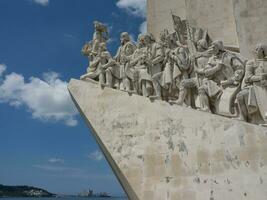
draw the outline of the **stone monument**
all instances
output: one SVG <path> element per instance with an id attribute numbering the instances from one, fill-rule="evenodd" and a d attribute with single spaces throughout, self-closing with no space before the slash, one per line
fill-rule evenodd
<path id="1" fill-rule="evenodd" d="M 130 200 L 215 200 L 236 199 L 265 200 L 267 196 L 267 48 L 266 39 L 267 28 L 261 20 L 267 13 L 263 11 L 266 6 L 265 1 L 213 0 L 198 1 L 194 0 L 171 0 L 167 3 L 160 0 L 148 0 L 148 33 L 139 35 L 137 44 L 132 43 L 127 32 L 121 33 L 121 45 L 118 49 L 117 55 L 113 57 L 106 46 L 108 38 L 108 29 L 102 22 L 94 22 L 95 33 L 91 42 L 85 44 L 81 53 L 89 58 L 89 66 L 86 73 L 78 80 L 72 79 L 68 86 L 72 98 L 91 130 L 94 137 Z M 252 30 L 249 25 L 255 19 Z"/>

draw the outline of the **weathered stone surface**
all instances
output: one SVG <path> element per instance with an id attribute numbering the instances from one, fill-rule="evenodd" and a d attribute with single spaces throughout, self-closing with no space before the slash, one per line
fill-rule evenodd
<path id="1" fill-rule="evenodd" d="M 234 15 L 233 10 L 232 0 L 200 0 L 202 1 L 196 0 L 186 0 L 186 13 L 188 21 L 191 26 L 201 27 L 202 28 L 208 30 L 210 36 L 215 40 L 220 40 L 224 41 L 225 46 L 237 47 L 239 46 Z"/>
<path id="2" fill-rule="evenodd" d="M 144 200 L 161 200 L 165 199 L 172 200 L 215 200 L 236 199 L 265 200 L 267 195 L 267 129 L 262 127 L 202 112 L 179 106 L 172 106 L 162 101 L 151 102 L 146 98 L 134 95 L 130 96 L 126 93 L 108 88 L 101 89 L 99 84 L 75 80 L 71 80 L 68 87 L 73 99 L 87 123 L 91 128 L 93 134 L 112 168 L 131 200 L 139 199 Z"/>
<path id="3" fill-rule="evenodd" d="M 259 0 L 255 1 L 249 0 L 233 0 L 233 5 L 236 22 L 239 41 L 241 54 L 248 58 L 253 58 L 253 54 L 251 50 L 259 43 L 266 43 L 267 41 L 266 32 L 267 34 L 267 0 Z"/>

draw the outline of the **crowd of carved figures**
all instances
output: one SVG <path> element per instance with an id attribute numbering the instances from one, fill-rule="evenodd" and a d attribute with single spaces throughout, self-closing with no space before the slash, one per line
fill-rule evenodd
<path id="1" fill-rule="evenodd" d="M 190 27 L 185 20 L 181 20 L 178 16 L 173 16 L 174 26 L 175 33 L 170 33 L 166 30 L 161 31 L 158 42 L 152 34 L 140 34 L 136 43 L 130 40 L 132 39 L 127 32 L 123 32 L 120 37 L 121 45 L 118 49 L 116 56 L 112 57 L 107 48 L 108 35 L 108 31 L 105 25 L 99 22 L 94 22 L 95 32 L 92 41 L 85 44 L 81 53 L 90 59 L 89 66 L 85 75 L 81 76 L 81 80 L 92 80 L 99 81 L 100 87 L 108 87 L 147 97 L 152 101 L 161 100 L 174 104 L 185 106 L 211 113 L 221 115 L 246 121 L 251 123 L 263 125 L 267 125 L 267 45 L 261 44 L 257 45 L 253 51 L 255 56 L 254 60 L 246 60 L 238 53 L 230 50 L 224 46 L 223 42 L 218 40 L 212 41 L 207 32 L 199 28 Z"/>

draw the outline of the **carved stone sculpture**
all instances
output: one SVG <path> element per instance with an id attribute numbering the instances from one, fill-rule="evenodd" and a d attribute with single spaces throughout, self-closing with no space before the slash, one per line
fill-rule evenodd
<path id="1" fill-rule="evenodd" d="M 129 78 L 131 83 L 133 84 L 133 88 L 134 92 L 140 95 L 147 92 L 143 91 L 144 89 L 145 91 L 145 77 L 147 77 L 147 75 L 145 76 L 142 75 L 147 74 L 147 67 L 145 64 L 145 59 L 147 52 L 147 50 L 145 46 L 145 36 L 141 34 L 138 37 L 137 43 L 137 47 L 130 59 L 130 62 L 127 63 L 125 71 L 127 78 Z M 150 77 L 148 81 L 151 81 Z"/>
<path id="2" fill-rule="evenodd" d="M 151 76 L 153 81 L 153 86 L 154 90 L 153 94 L 148 95 L 152 98 L 157 99 L 161 99 L 161 88 L 159 83 L 157 79 L 161 74 L 163 67 L 163 63 L 165 54 L 164 53 L 164 49 L 162 45 L 156 42 L 156 41 L 153 35 L 149 34 L 150 35 L 146 35 L 145 39 L 147 48 L 148 50 L 148 58 L 147 56 L 149 66 L 148 71 L 148 72 Z"/>
<path id="3" fill-rule="evenodd" d="M 158 43 L 158 60 L 160 61 L 161 65 L 161 71 L 157 73 L 152 77 L 153 81 L 153 85 L 155 93 L 155 95 L 150 97 L 152 100 L 164 98 L 165 100 L 169 100 L 167 94 L 171 87 L 173 81 L 172 80 L 172 75 L 173 65 L 169 58 L 169 53 L 171 49 L 173 46 L 171 35 L 169 34 L 167 30 L 163 30 L 160 35 L 160 40 Z M 161 59 L 163 55 L 163 62 Z M 164 94 L 161 93 L 164 91 Z"/>
<path id="4" fill-rule="evenodd" d="M 179 97 L 177 101 L 171 102 L 180 105 L 182 105 L 184 102 L 188 94 L 185 89 L 184 85 L 187 80 L 189 80 L 190 76 L 190 74 L 192 71 L 192 62 L 191 57 L 190 57 L 188 48 L 185 46 L 180 46 L 173 50 L 171 51 L 169 56 L 171 60 L 172 60 L 174 64 L 173 73 L 173 79 L 176 85 L 177 89 L 178 91 L 179 89 Z M 190 105 L 189 100 L 188 98 L 187 105 L 191 106 Z"/>
<path id="5" fill-rule="evenodd" d="M 190 78 L 186 78 L 182 80 L 179 86 L 180 91 L 179 98 L 175 103 L 179 104 L 183 104 L 187 95 L 193 90 L 198 94 L 199 99 L 199 103 L 198 108 L 204 111 L 209 111 L 209 106 L 208 99 L 203 90 L 203 82 L 204 76 L 202 75 L 198 75 L 195 71 L 204 69 L 207 66 L 210 55 L 207 51 L 208 49 L 208 44 L 206 40 L 202 39 L 198 41 L 196 46 L 196 50 L 193 55 L 191 55 L 191 62 L 194 71 L 190 73 Z M 196 94 L 191 97 L 195 99 Z"/>
<path id="6" fill-rule="evenodd" d="M 89 78 L 89 79 L 98 80 L 101 86 L 105 86 L 106 85 L 110 87 L 113 87 L 113 79 L 112 72 L 114 71 L 113 68 L 115 68 L 117 64 L 116 63 L 113 59 L 111 55 L 108 51 L 106 45 L 106 43 L 101 43 L 99 46 L 98 53 L 95 58 L 93 62 L 90 63 L 90 66 L 87 74 L 81 76 L 81 80 L 85 80 Z"/>
<path id="7" fill-rule="evenodd" d="M 146 35 L 139 35 L 138 40 L 138 47 L 134 53 L 131 59 L 127 69 L 126 72 L 127 76 L 133 81 L 135 86 L 135 90 L 137 90 L 137 93 L 142 95 L 146 97 L 151 96 L 153 92 L 152 77 L 150 72 L 151 64 L 150 60 L 149 59 L 149 51 L 147 41 L 148 41 L 150 36 Z"/>
<path id="8" fill-rule="evenodd" d="M 224 51 L 223 42 L 221 41 L 214 41 L 210 47 L 210 51 L 212 54 L 208 62 L 208 64 L 204 69 L 200 69 L 196 70 L 196 73 L 205 77 L 203 80 L 203 89 L 205 93 L 209 99 L 209 104 L 208 106 L 213 113 L 221 114 L 220 111 L 220 103 L 221 97 L 227 88 L 234 87 L 232 93 L 227 96 L 229 103 L 228 105 L 230 114 L 234 114 L 235 110 L 234 109 L 234 104 L 236 97 L 237 93 L 240 91 L 243 78 L 244 74 L 244 69 L 243 62 L 236 56 L 228 51 Z"/>
<path id="9" fill-rule="evenodd" d="M 102 43 L 106 43 L 106 42 L 108 39 L 108 32 L 107 28 L 103 23 L 96 21 L 95 20 L 94 25 L 95 31 L 93 37 L 93 39 L 89 42 L 84 45 L 81 51 L 82 54 L 88 57 L 89 61 L 93 62 L 98 53 L 100 44 Z M 89 71 L 89 68 L 86 70 Z"/>
<path id="10" fill-rule="evenodd" d="M 237 95 L 238 103 L 241 113 L 241 119 L 253 123 L 258 124 L 262 124 L 266 126 L 267 122 L 267 102 L 266 104 L 267 96 L 267 45 L 263 44 L 259 44 L 255 49 L 254 54 L 255 52 L 255 59 L 247 62 L 246 67 L 246 71 L 244 81 L 244 86 L 242 91 Z"/>
<path id="11" fill-rule="evenodd" d="M 179 18 L 173 18 L 175 27 L 175 32 L 171 33 L 164 29 L 160 34 L 158 43 L 152 34 L 142 34 L 138 36 L 137 46 L 132 42 L 128 33 L 126 32 L 121 33 L 121 45 L 113 59 L 107 49 L 106 44 L 108 37 L 107 27 L 99 22 L 94 22 L 95 28 L 93 40 L 85 45 L 82 50 L 83 54 L 89 57 L 90 64 L 85 75 L 81 76 L 82 80 L 92 79 L 98 81 L 101 86 L 106 86 L 148 97 L 152 100 L 164 100 L 170 102 L 171 104 L 184 105 L 201 110 L 233 118 L 240 118 L 245 121 L 257 124 L 267 124 L 267 104 L 264 102 L 267 97 L 267 60 L 266 55 L 267 49 L 266 45 L 261 44 L 257 46 L 255 51 L 256 59 L 246 62 L 246 74 L 245 71 L 245 62 L 241 55 L 224 49 L 223 41 L 212 41 L 207 32 L 202 29 L 189 26 L 186 20 L 183 21 Z"/>
<path id="12" fill-rule="evenodd" d="M 136 47 L 132 42 L 128 33 L 127 32 L 123 32 L 122 34 L 121 32 L 121 39 L 120 37 L 121 42 L 121 46 L 119 48 L 115 57 L 114 58 L 120 67 L 118 70 L 114 71 L 114 76 L 115 76 L 119 79 L 121 79 L 120 89 L 123 90 L 130 91 L 131 89 L 131 85 L 132 85 L 129 78 L 126 74 L 125 71 L 126 65 L 129 63 L 131 56 L 134 52 L 136 48 Z"/>

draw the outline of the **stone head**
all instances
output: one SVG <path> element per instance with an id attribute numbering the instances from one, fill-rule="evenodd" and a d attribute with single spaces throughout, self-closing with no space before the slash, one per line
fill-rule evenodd
<path id="1" fill-rule="evenodd" d="M 99 49 L 101 52 L 108 50 L 107 49 L 107 47 L 105 42 L 101 43 L 100 42 Z"/>
<path id="2" fill-rule="evenodd" d="M 217 55 L 224 51 L 224 46 L 222 41 L 216 40 L 218 41 L 214 41 L 210 47 L 209 49 L 213 55 Z"/>
<path id="3" fill-rule="evenodd" d="M 257 45 L 254 51 L 255 57 L 259 59 L 261 59 L 266 58 L 267 54 L 267 45 L 263 44 L 261 44 L 261 43 Z"/>
<path id="4" fill-rule="evenodd" d="M 138 48 L 141 48 L 145 46 L 145 35 L 141 34 L 138 35 L 137 44 Z"/>
<path id="5" fill-rule="evenodd" d="M 151 34 L 144 34 L 144 38 L 145 46 L 149 46 L 155 41 L 153 35 Z"/>
<path id="6" fill-rule="evenodd" d="M 121 43 L 122 45 L 130 41 L 130 35 L 126 32 L 122 32 L 120 38 Z"/>

